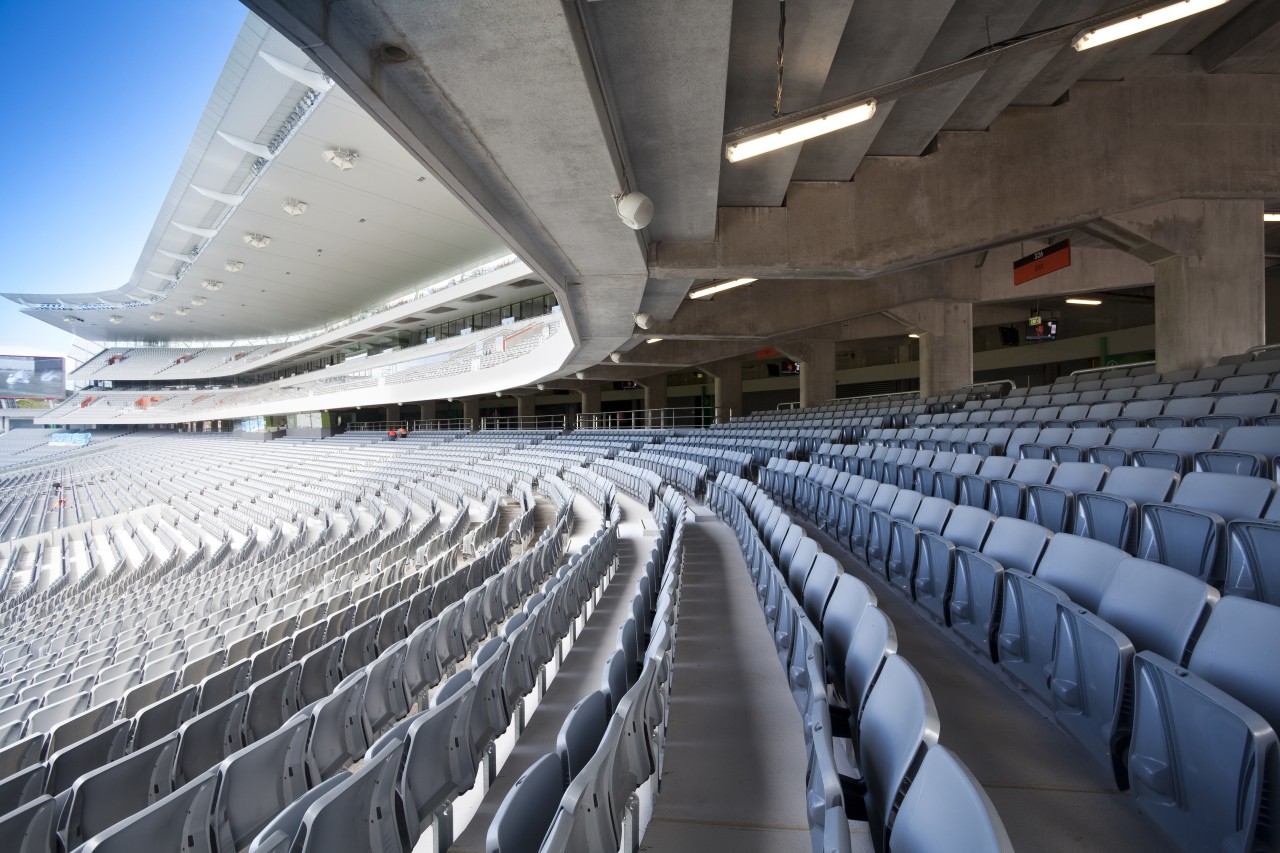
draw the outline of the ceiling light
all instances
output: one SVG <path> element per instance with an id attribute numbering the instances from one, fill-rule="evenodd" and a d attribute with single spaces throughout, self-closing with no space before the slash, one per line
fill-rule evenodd
<path id="1" fill-rule="evenodd" d="M 664 341 L 664 339 L 660 337 L 650 338 L 645 340 L 647 344 L 652 344 Z"/>
<path id="2" fill-rule="evenodd" d="M 300 216 L 307 210 L 308 206 L 306 202 L 294 199 L 287 199 L 282 206 L 283 211 L 291 216 Z"/>
<path id="3" fill-rule="evenodd" d="M 244 267 L 244 262 L 237 260 L 227 260 L 224 266 L 224 269 L 229 272 L 237 273 L 242 271 Z"/>
<path id="4" fill-rule="evenodd" d="M 164 319 L 164 314 L 160 312 L 154 312 L 149 315 L 149 319 L 153 321 L 158 321 Z"/>
<path id="5" fill-rule="evenodd" d="M 197 307 L 205 305 L 207 301 L 207 298 L 202 296 L 196 296 L 191 299 L 191 305 Z"/>
<path id="6" fill-rule="evenodd" d="M 221 281 L 213 280 L 204 280 L 201 284 L 202 288 L 214 292 L 220 291 L 223 287 L 223 283 Z"/>
<path id="7" fill-rule="evenodd" d="M 245 243 L 252 247 L 260 249 L 265 248 L 270 242 L 271 238 L 265 235 L 249 233 L 244 235 L 243 239 Z"/>
<path id="8" fill-rule="evenodd" d="M 1228 0 L 1180 0 L 1180 1 L 1102 26 L 1087 30 L 1079 34 L 1072 43 L 1073 49 L 1080 51 L 1106 44 L 1222 5 Z"/>
<path id="9" fill-rule="evenodd" d="M 119 324 L 123 322 L 124 318 L 120 315 L 111 315 L 108 319 L 109 322 L 113 324 Z"/>
<path id="10" fill-rule="evenodd" d="M 62 318 L 63 322 L 68 324 L 75 323 L 82 323 L 84 322 L 81 318 L 74 316 L 69 315 Z"/>
<path id="11" fill-rule="evenodd" d="M 1264 212 L 1263 218 L 1264 222 L 1280 222 L 1280 212 Z"/>
<path id="12" fill-rule="evenodd" d="M 907 337 L 911 339 L 917 339 L 921 338 L 920 333 L 911 332 L 913 333 L 908 333 Z"/>
<path id="13" fill-rule="evenodd" d="M 190 313 L 190 309 L 186 307 L 180 307 L 175 310 L 175 314 L 179 316 L 186 316 Z"/>
<path id="14" fill-rule="evenodd" d="M 749 284 L 756 281 L 757 279 L 748 277 L 744 277 L 720 283 L 696 290 L 689 294 L 689 298 L 694 299 L 704 298 L 730 289 Z"/>
<path id="15" fill-rule="evenodd" d="M 778 129 L 746 137 L 725 146 L 725 157 L 730 162 L 736 162 L 864 122 L 872 118 L 876 111 L 876 101 L 872 99 L 849 107 L 845 107 L 792 123 Z"/>
<path id="16" fill-rule="evenodd" d="M 330 149 L 323 152 L 323 157 L 325 161 L 340 171 L 347 171 L 354 167 L 355 162 L 359 156 L 358 152 L 342 149 Z"/>
<path id="17" fill-rule="evenodd" d="M 1102 300 L 1090 298 L 1080 298 L 1075 297 L 1071 298 L 1068 298 L 1064 301 L 1068 304 L 1084 306 L 1097 306 L 1102 304 Z"/>

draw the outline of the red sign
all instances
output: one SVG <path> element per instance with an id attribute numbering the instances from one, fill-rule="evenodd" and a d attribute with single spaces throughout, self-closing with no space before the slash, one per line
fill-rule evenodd
<path id="1" fill-rule="evenodd" d="M 766 348 L 757 351 L 755 356 L 757 360 L 766 360 L 781 357 L 781 353 L 776 348 Z"/>
<path id="2" fill-rule="evenodd" d="M 1013 263 L 1014 286 L 1020 285 L 1053 272 L 1070 266 L 1070 240 L 1063 240 L 1018 260 Z"/>

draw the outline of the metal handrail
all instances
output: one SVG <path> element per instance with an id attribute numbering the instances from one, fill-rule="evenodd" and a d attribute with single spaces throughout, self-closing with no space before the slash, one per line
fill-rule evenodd
<path id="1" fill-rule="evenodd" d="M 437 430 L 441 431 L 458 430 L 474 431 L 472 418 L 452 418 L 450 419 L 435 419 L 414 421 L 411 428 L 414 431 L 426 431 Z"/>
<path id="2" fill-rule="evenodd" d="M 564 415 L 556 414 L 555 415 L 505 416 L 486 417 L 481 419 L 481 430 L 536 430 L 557 429 L 563 431 L 566 425 L 566 419 Z"/>
<path id="3" fill-rule="evenodd" d="M 576 428 L 585 430 L 602 429 L 616 430 L 641 429 L 699 428 L 718 422 L 726 422 L 732 418 L 732 410 L 726 407 L 696 406 L 629 410 L 610 412 L 579 413 L 576 418 Z"/>
<path id="4" fill-rule="evenodd" d="M 1102 373 L 1109 371 L 1135 368 L 1133 367 L 1153 366 L 1157 363 L 1153 360 L 1134 362 L 1106 366 L 1102 367 L 1081 369 L 1071 372 L 1069 376 L 1075 376 L 1087 374 Z"/>
<path id="5" fill-rule="evenodd" d="M 348 424 L 345 431 L 351 432 L 354 431 L 385 432 L 402 428 L 408 429 L 410 424 L 408 420 L 399 420 L 395 421 L 371 422 L 359 422 Z"/>

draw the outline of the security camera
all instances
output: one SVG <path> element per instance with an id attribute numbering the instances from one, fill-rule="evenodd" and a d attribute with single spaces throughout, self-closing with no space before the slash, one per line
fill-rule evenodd
<path id="1" fill-rule="evenodd" d="M 653 319 L 651 315 L 647 313 L 640 313 L 635 315 L 635 322 L 638 327 L 646 330 L 652 328 Z"/>
<path id="2" fill-rule="evenodd" d="M 635 230 L 640 230 L 648 226 L 652 219 L 654 211 L 652 201 L 642 193 L 633 191 L 625 194 L 617 194 L 613 196 L 617 214 L 622 221 L 629 227 Z"/>

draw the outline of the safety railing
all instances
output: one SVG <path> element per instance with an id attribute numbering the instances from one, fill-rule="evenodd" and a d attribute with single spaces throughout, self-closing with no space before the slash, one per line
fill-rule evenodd
<path id="1" fill-rule="evenodd" d="M 732 418 L 732 410 L 726 407 L 698 406 L 588 413 L 582 413 L 576 416 L 577 429 L 609 429 L 701 428 L 716 423 L 726 423 Z"/>
<path id="2" fill-rule="evenodd" d="M 481 419 L 481 430 L 549 430 L 554 429 L 564 431 L 566 424 L 566 419 L 564 415 L 505 416 L 486 417 Z"/>

